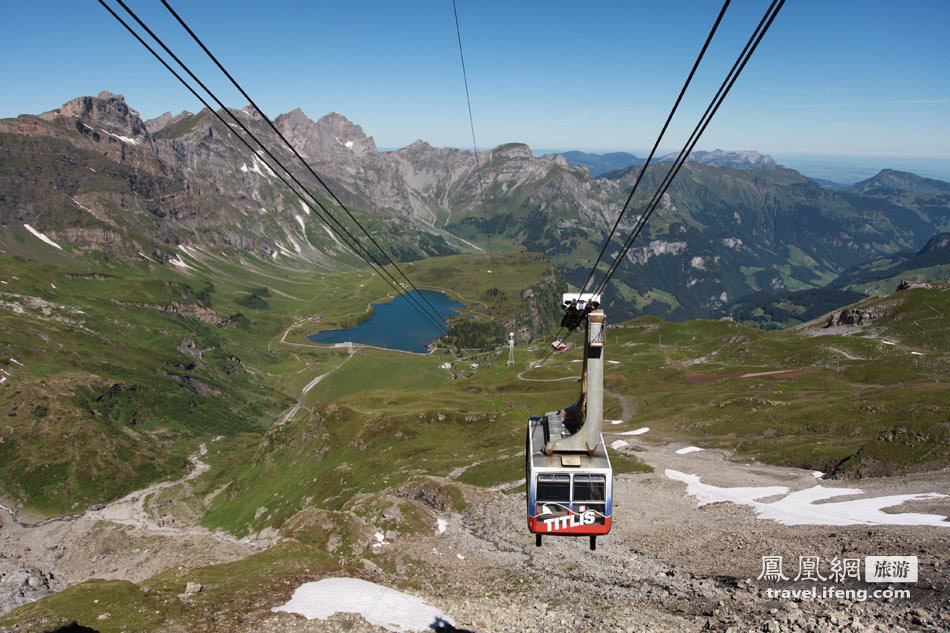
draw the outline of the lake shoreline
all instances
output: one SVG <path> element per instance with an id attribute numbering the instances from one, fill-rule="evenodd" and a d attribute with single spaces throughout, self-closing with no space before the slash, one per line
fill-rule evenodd
<path id="1" fill-rule="evenodd" d="M 417 290 L 392 298 L 388 303 L 372 303 L 369 312 L 373 315 L 354 327 L 320 331 L 305 338 L 312 343 L 334 347 L 348 342 L 353 345 L 425 355 L 432 353 L 430 346 L 442 334 L 432 323 L 420 316 L 415 304 L 410 303 L 410 296 L 420 305 L 425 304 L 434 309 L 442 323 L 450 316 L 458 316 L 465 305 L 453 300 L 440 290 Z"/>

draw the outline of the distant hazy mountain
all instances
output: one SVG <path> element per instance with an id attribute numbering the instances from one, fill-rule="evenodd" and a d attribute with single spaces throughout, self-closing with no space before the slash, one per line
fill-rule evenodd
<path id="1" fill-rule="evenodd" d="M 821 178 L 810 177 L 810 181 L 811 180 L 821 187 L 828 189 L 837 191 L 845 188 L 849 185 L 847 185 L 830 180 Z"/>
<path id="2" fill-rule="evenodd" d="M 863 194 L 878 194 L 894 192 L 905 192 L 920 195 L 933 195 L 950 194 L 950 183 L 934 179 L 922 177 L 912 173 L 890 169 L 883 169 L 873 177 L 856 183 L 846 188 L 846 191 Z"/>
<path id="3" fill-rule="evenodd" d="M 950 231 L 950 183 L 934 179 L 922 177 L 912 173 L 888 169 L 884 169 L 872 178 L 857 183 L 842 190 L 842 192 L 857 194 L 885 201 L 912 209 L 933 222 L 939 231 Z"/>
<path id="4" fill-rule="evenodd" d="M 711 152 L 703 151 L 693 151 L 687 161 L 732 168 L 745 169 L 755 166 L 776 166 L 775 162 L 770 156 L 761 154 L 755 151 L 726 151 L 717 149 Z M 679 153 L 672 153 L 661 157 L 658 161 L 674 161 Z"/>
<path id="5" fill-rule="evenodd" d="M 784 166 L 792 168 L 809 177 L 850 185 L 873 177 L 883 169 L 891 169 L 909 172 L 928 178 L 950 181 L 950 158 L 920 158 L 877 156 L 841 156 L 782 154 L 772 154 L 776 161 Z"/>
<path id="6" fill-rule="evenodd" d="M 600 154 L 577 151 L 561 152 L 569 164 L 587 166 L 592 176 L 596 178 L 602 175 L 636 165 L 643 165 L 646 160 L 626 152 L 617 152 Z M 695 151 L 689 156 L 689 161 L 705 164 L 744 169 L 754 166 L 766 165 L 771 166 L 777 165 L 770 156 L 753 151 L 724 151 L 719 149 L 712 151 Z M 676 159 L 678 153 L 672 153 L 656 158 L 654 162 L 672 161 Z"/>
<path id="7" fill-rule="evenodd" d="M 918 251 L 902 251 L 883 258 L 871 261 L 845 271 L 829 284 L 828 288 L 853 288 L 880 281 L 892 280 L 894 286 L 902 278 L 929 281 L 943 281 L 950 273 L 950 233 L 941 233 L 930 239 L 924 247 Z M 947 270 L 935 270 L 943 267 Z"/>
<path id="8" fill-rule="evenodd" d="M 636 165 L 643 165 L 645 160 L 626 152 L 616 152 L 601 154 L 590 153 L 579 151 L 570 151 L 561 153 L 569 164 L 586 166 L 594 178 L 598 177 L 603 174 Z"/>

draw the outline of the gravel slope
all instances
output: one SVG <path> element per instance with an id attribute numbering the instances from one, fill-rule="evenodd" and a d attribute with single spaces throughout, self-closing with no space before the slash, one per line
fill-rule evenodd
<path id="1" fill-rule="evenodd" d="M 483 491 L 463 513 L 436 513 L 447 522 L 445 533 L 398 537 L 378 550 L 386 564 L 365 563 L 364 579 L 407 591 L 451 617 L 459 630 L 484 631 L 755 631 L 950 631 L 950 527 L 852 525 L 848 526 L 786 525 L 757 517 L 753 508 L 726 502 L 698 506 L 685 484 L 666 475 L 668 469 L 699 476 L 704 484 L 723 487 L 780 486 L 794 491 L 814 487 L 863 488 L 865 498 L 899 494 L 950 492 L 950 472 L 846 482 L 818 482 L 812 472 L 760 464 L 732 462 L 722 452 L 709 450 L 675 454 L 683 445 L 654 442 L 649 435 L 624 437 L 656 472 L 616 477 L 613 532 L 598 540 L 598 551 L 590 552 L 586 539 L 547 538 L 539 549 L 525 527 L 523 495 Z M 30 540 L 23 540 L 23 527 L 12 525 L 4 512 L 0 540 L 4 553 L 0 565 L 13 560 L 19 565 L 14 582 L 32 578 L 34 597 L 87 577 L 111 577 L 138 580 L 169 564 L 195 565 L 241 557 L 253 550 L 247 543 L 228 543 L 219 535 L 181 528 L 171 534 L 146 521 L 129 525 L 129 516 L 142 518 L 127 501 L 76 520 L 50 523 Z M 843 597 L 771 598 L 768 589 L 871 590 L 889 587 L 860 580 L 779 582 L 759 579 L 763 556 L 783 556 L 785 574 L 794 577 L 800 556 L 820 556 L 819 572 L 826 576 L 832 558 L 861 558 L 868 555 L 917 555 L 920 563 L 918 583 L 891 586 L 910 589 L 910 598 L 870 598 L 863 602 Z M 355 615 L 337 615 L 325 621 L 308 621 L 299 615 L 269 611 L 282 600 L 278 594 L 260 597 L 260 609 L 242 623 L 242 630 L 274 633 L 286 631 L 383 631 Z M 950 498 L 934 498 L 893 507 L 885 511 L 950 515 Z M 110 530 L 134 535 L 140 551 L 102 552 Z"/>

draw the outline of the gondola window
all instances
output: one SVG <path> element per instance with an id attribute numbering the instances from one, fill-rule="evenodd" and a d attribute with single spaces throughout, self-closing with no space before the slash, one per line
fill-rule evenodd
<path id="1" fill-rule="evenodd" d="M 570 475 L 564 474 L 540 474 L 538 477 L 538 485 L 537 500 L 540 502 L 557 502 L 569 504 L 570 500 Z"/>

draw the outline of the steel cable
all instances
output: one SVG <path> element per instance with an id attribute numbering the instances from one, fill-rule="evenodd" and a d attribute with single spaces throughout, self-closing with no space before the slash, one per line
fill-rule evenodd
<path id="1" fill-rule="evenodd" d="M 297 158 L 301 163 L 329 194 L 370 241 L 390 263 L 412 289 L 416 291 L 432 312 L 437 318 L 442 319 L 437 310 L 425 297 L 376 240 L 353 215 L 348 208 L 337 196 L 326 183 L 312 168 L 261 109 L 256 103 L 205 45 L 202 41 L 166 0 L 161 0 L 165 7 L 230 81 Z M 125 6 L 121 0 L 116 1 Z"/>
<path id="2" fill-rule="evenodd" d="M 418 302 L 412 303 L 413 298 L 406 290 L 364 246 L 332 214 L 313 193 L 309 191 L 283 163 L 277 159 L 259 139 L 207 88 L 121 0 L 116 0 L 192 77 L 251 139 L 255 141 L 268 156 L 300 187 L 327 216 L 333 224 L 320 214 L 306 198 L 276 171 L 274 173 L 286 186 L 332 230 L 344 240 L 349 248 L 383 278 L 398 295 L 405 295 L 411 306 L 432 325 L 439 331 L 448 331 L 447 327 L 437 319 L 433 319 L 421 306 Z M 230 126 L 188 83 L 182 76 L 178 73 L 109 6 L 103 0 L 99 0 L 100 4 L 124 27 L 224 125 Z M 235 133 L 236 137 L 254 154 L 263 160 L 250 143 L 240 135 Z M 353 243 L 347 242 L 346 237 Z"/>

